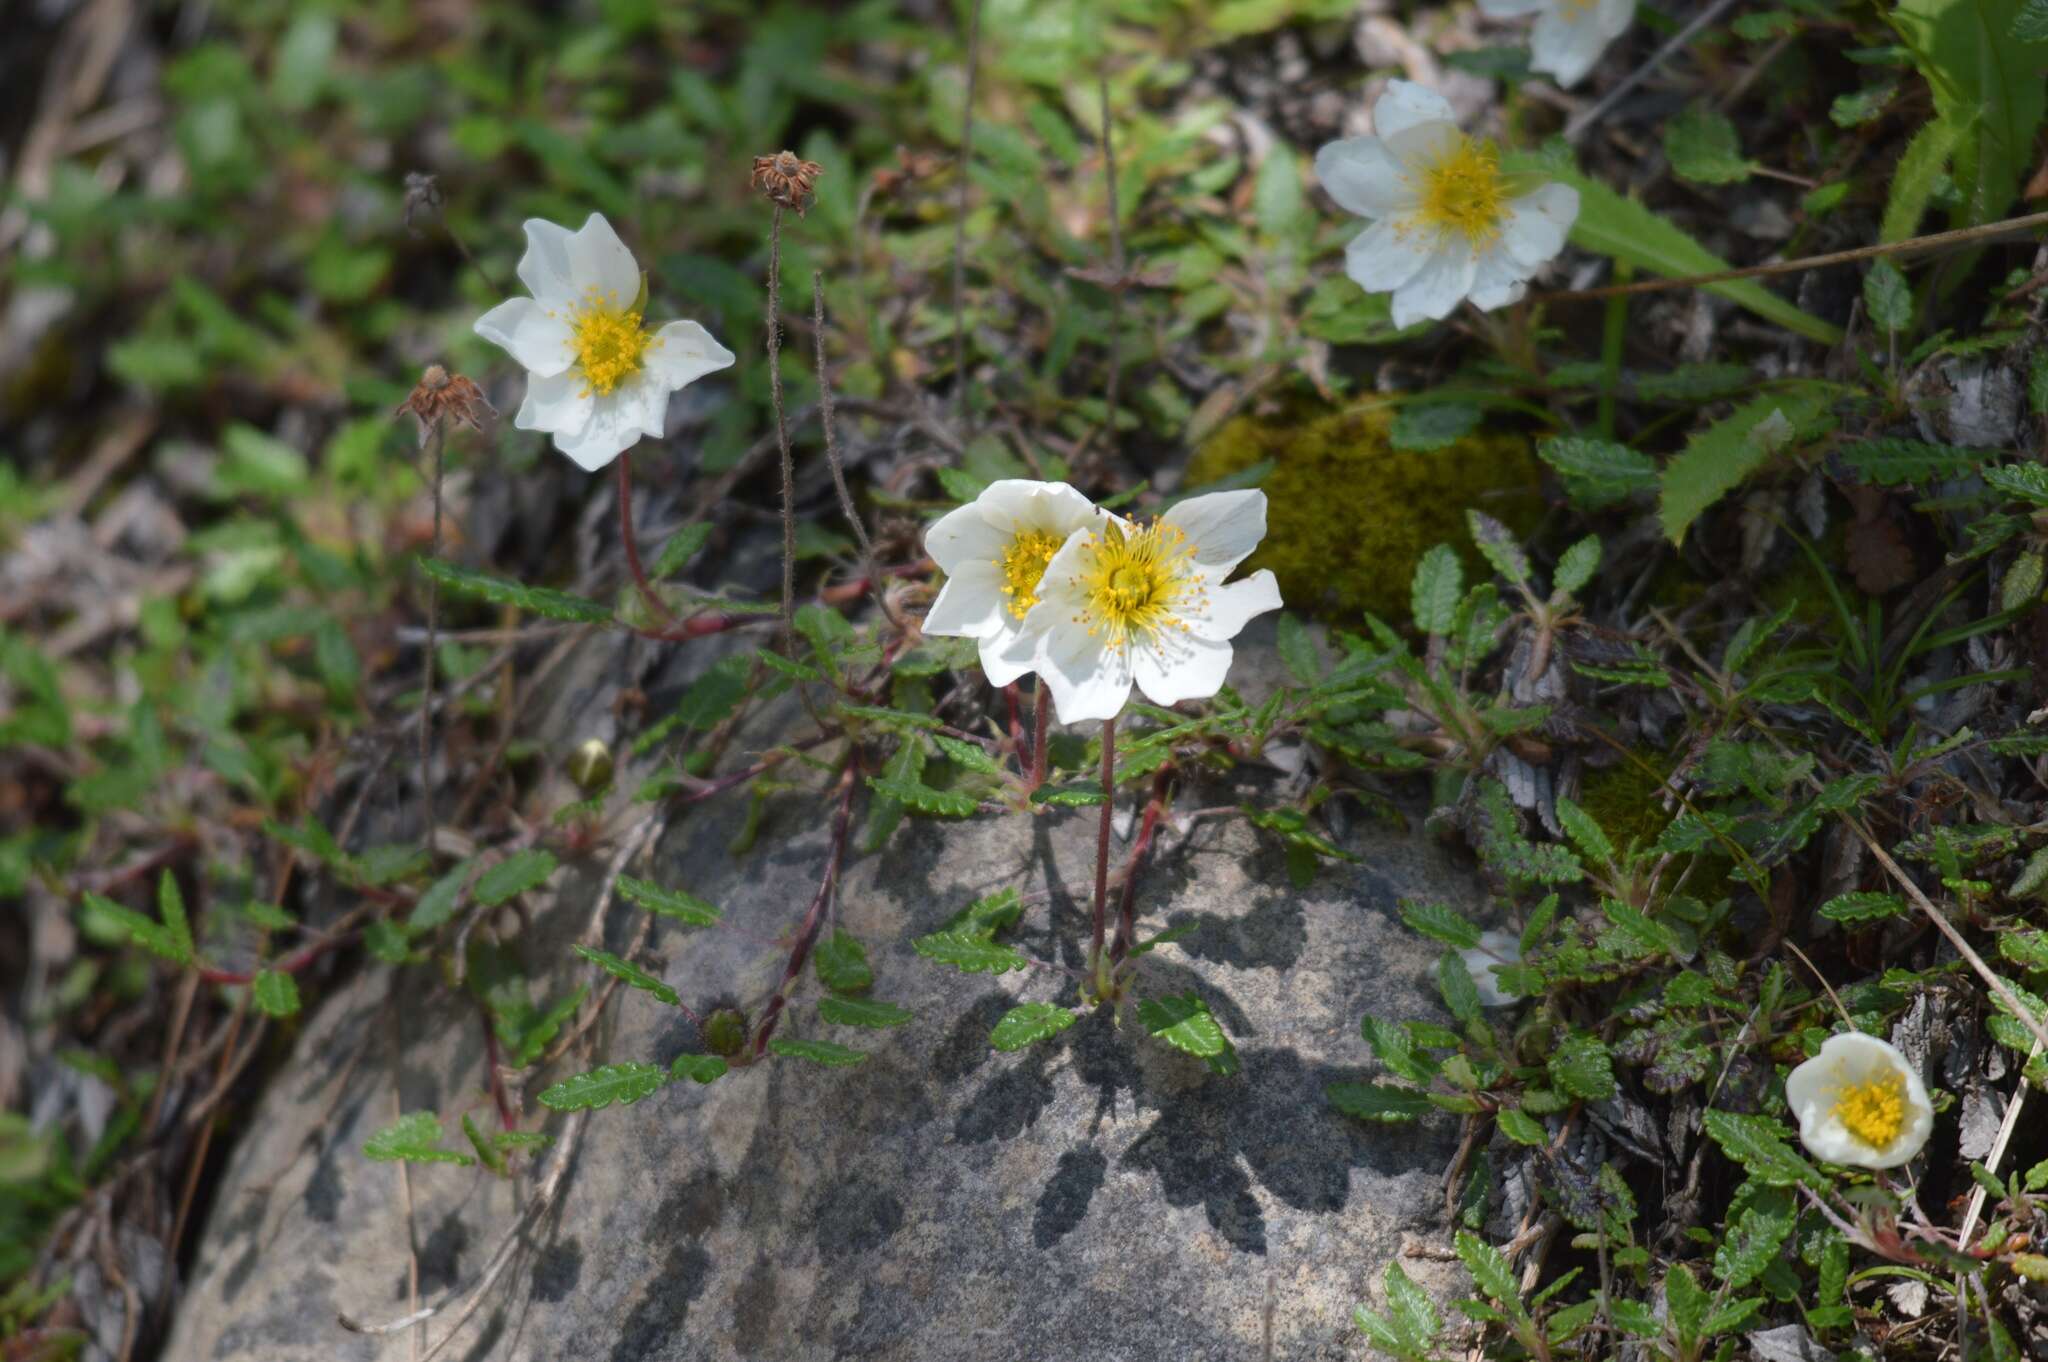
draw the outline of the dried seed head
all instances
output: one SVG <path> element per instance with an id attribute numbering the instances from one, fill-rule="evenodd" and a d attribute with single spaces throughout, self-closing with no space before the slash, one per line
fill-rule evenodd
<path id="1" fill-rule="evenodd" d="M 444 202 L 443 194 L 434 175 L 422 172 L 409 172 L 405 179 L 403 222 L 409 234 L 416 236 L 420 235 L 420 225 L 438 218 Z"/>
<path id="2" fill-rule="evenodd" d="M 418 383 L 393 415 L 411 414 L 418 422 L 420 443 L 423 447 L 432 430 L 444 420 L 454 420 L 482 433 L 497 413 L 474 382 L 463 375 L 451 374 L 443 365 L 433 364 L 424 369 Z"/>
<path id="3" fill-rule="evenodd" d="M 800 217 L 805 214 L 813 196 L 816 178 L 823 173 L 823 167 L 817 163 L 804 160 L 787 150 L 772 155 L 755 158 L 751 180 L 752 187 L 763 194 L 772 203 L 794 210 Z"/>

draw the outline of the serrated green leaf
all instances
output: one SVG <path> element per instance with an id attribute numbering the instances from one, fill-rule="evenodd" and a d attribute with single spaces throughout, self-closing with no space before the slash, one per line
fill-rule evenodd
<path id="1" fill-rule="evenodd" d="M 1414 931 L 1456 949 L 1468 949 L 1478 946 L 1481 934 L 1480 929 L 1455 910 L 1445 905 L 1412 900 L 1400 900 L 1398 910 L 1402 921 Z"/>
<path id="2" fill-rule="evenodd" d="M 538 1097 L 541 1104 L 557 1111 L 601 1109 L 615 1104 L 629 1105 L 644 1099 L 669 1082 L 668 1072 L 659 1066 L 633 1061 L 606 1065 L 570 1077 L 544 1090 Z"/>
<path id="3" fill-rule="evenodd" d="M 452 920 L 459 905 L 462 889 L 471 872 L 473 861 L 465 860 L 446 872 L 421 894 L 407 920 L 408 929 L 416 933 L 430 931 Z"/>
<path id="4" fill-rule="evenodd" d="M 1015 886 L 1007 886 L 975 901 L 948 920 L 941 930 L 986 938 L 1018 921 L 1022 914 L 1021 895 Z"/>
<path id="5" fill-rule="evenodd" d="M 728 1061 L 718 1055 L 686 1053 L 677 1057 L 670 1066 L 670 1078 L 676 1081 L 687 1079 L 701 1085 L 711 1083 L 729 1071 Z"/>
<path id="6" fill-rule="evenodd" d="M 1699 183 L 1721 185 L 1741 182 L 1754 174 L 1755 164 L 1742 156 L 1734 122 L 1708 105 L 1695 103 L 1667 122 L 1662 143 L 1674 173 L 1683 179 Z"/>
<path id="7" fill-rule="evenodd" d="M 1661 481 L 1659 519 L 1671 543 L 1680 544 L 1688 527 L 1708 508 L 1776 454 L 1797 444 L 1825 419 L 1835 391 L 1830 384 L 1802 383 L 1784 392 L 1755 399 L 1690 438 L 1685 449 L 1664 469 Z"/>
<path id="8" fill-rule="evenodd" d="M 1449 544 L 1438 544 L 1426 551 L 1417 563 L 1411 586 L 1411 607 L 1416 627 L 1429 635 L 1443 635 L 1450 632 L 1463 591 L 1463 569 L 1455 550 Z"/>
<path id="9" fill-rule="evenodd" d="M 1492 1246 L 1468 1232 L 1460 1230 L 1455 1236 L 1454 1245 L 1458 1257 L 1463 1262 L 1482 1294 L 1517 1318 L 1527 1318 L 1520 1299 L 1520 1292 L 1505 1256 Z"/>
<path id="10" fill-rule="evenodd" d="M 847 994 L 865 993 L 872 986 L 874 977 L 864 949 L 858 940 L 842 930 L 835 930 L 832 936 L 818 941 L 813 954 L 813 965 L 821 984 L 832 992 Z"/>
<path id="11" fill-rule="evenodd" d="M 558 591 L 532 587 L 472 570 L 435 558 L 424 558 L 420 563 L 422 571 L 450 590 L 498 604 L 508 604 L 543 617 L 579 623 L 609 622 L 613 616 L 610 608 L 597 602 Z"/>
<path id="12" fill-rule="evenodd" d="M 1672 1326 L 1683 1346 L 1692 1344 L 1702 1337 L 1702 1326 L 1714 1298 L 1701 1287 L 1686 1266 L 1681 1263 L 1672 1266 L 1666 1275 L 1664 1289 Z"/>
<path id="13" fill-rule="evenodd" d="M 1207 1057 L 1222 1055 L 1230 1046 L 1227 1037 L 1196 994 L 1140 1001 L 1137 1016 L 1149 1033 L 1166 1043 L 1191 1055 Z"/>
<path id="14" fill-rule="evenodd" d="M 1576 597 L 1592 579 L 1601 561 L 1602 551 L 1598 535 L 1589 535 L 1573 543 L 1560 557 L 1553 575 L 1553 594 L 1568 597 Z"/>
<path id="15" fill-rule="evenodd" d="M 125 931 L 133 944 L 174 964 L 182 966 L 191 964 L 191 957 L 171 931 L 155 920 L 88 890 L 83 897 L 93 910 L 116 923 Z"/>
<path id="16" fill-rule="evenodd" d="M 993 942 L 980 932 L 960 931 L 943 931 L 918 938 L 911 943 L 918 955 L 969 973 L 1000 973 L 1027 968 L 1028 962 L 1020 953 L 1008 946 Z"/>
<path id="17" fill-rule="evenodd" d="M 1000 775 L 1004 772 L 1000 764 L 979 745 L 952 738 L 942 734 L 932 734 L 932 740 L 948 759 L 968 770 L 981 774 Z"/>
<path id="18" fill-rule="evenodd" d="M 1515 1142 L 1529 1147 L 1542 1147 L 1548 1144 L 1548 1135 L 1542 1123 L 1517 1108 L 1503 1107 L 1496 1114 L 1496 1121 L 1503 1135 Z"/>
<path id="19" fill-rule="evenodd" d="M 1586 1033 L 1576 1032 L 1569 1035 L 1557 1047 L 1548 1060 L 1548 1068 L 1553 1081 L 1560 1090 L 1585 1100 L 1602 1100 L 1614 1096 L 1615 1088 L 1611 1058 L 1606 1046 L 1596 1037 Z"/>
<path id="20" fill-rule="evenodd" d="M 1477 986 L 1460 953 L 1447 951 L 1439 958 L 1438 973 L 1439 990 L 1449 1011 L 1460 1023 L 1470 1023 L 1479 1017 L 1482 1005 Z"/>
<path id="21" fill-rule="evenodd" d="M 423 1111 L 407 1114 L 371 1135 L 363 1147 L 364 1156 L 375 1161 L 435 1162 L 469 1166 L 474 1164 L 474 1158 L 456 1151 L 439 1148 L 443 1135 L 441 1124 L 433 1113 Z"/>
<path id="22" fill-rule="evenodd" d="M 1900 0 L 1888 19 L 1905 34 L 1916 63 L 1923 63 L 1937 116 L 1962 130 L 1952 158 L 1952 176 L 1959 196 L 1952 226 L 1987 224 L 2003 217 L 2018 195 L 2021 180 L 2033 167 L 2034 143 L 2048 104 L 2048 84 L 2041 76 L 2048 63 L 2048 40 L 2023 38 L 2024 0 Z"/>
<path id="23" fill-rule="evenodd" d="M 821 1019 L 830 1023 L 874 1029 L 889 1028 L 905 1024 L 915 1018 L 913 1012 L 895 1004 L 865 999 L 828 996 L 818 1000 L 818 1014 Z"/>
<path id="24" fill-rule="evenodd" d="M 1106 797 L 1100 785 L 1092 781 L 1081 781 L 1058 787 L 1042 787 L 1031 794 L 1031 802 L 1048 807 L 1097 807 L 1106 801 Z"/>
<path id="25" fill-rule="evenodd" d="M 1426 1095 L 1415 1090 L 1386 1084 L 1346 1081 L 1326 1084 L 1325 1095 L 1330 1104 L 1348 1115 L 1366 1120 L 1388 1123 L 1409 1121 L 1433 1109 Z"/>
<path id="26" fill-rule="evenodd" d="M 1460 402 L 1432 402 L 1424 404 L 1413 403 L 1402 406 L 1396 413 L 1390 426 L 1388 440 L 1394 449 L 1406 452 L 1432 452 L 1447 448 L 1470 435 L 1478 428 L 1482 413 L 1476 405 Z"/>
<path id="27" fill-rule="evenodd" d="M 999 1051 L 1013 1051 L 1054 1035 L 1073 1025 L 1079 1018 L 1072 1010 L 1048 1002 L 1030 1002 L 1013 1008 L 1000 1020 L 991 1033 L 991 1044 Z"/>
<path id="28" fill-rule="evenodd" d="M 1559 473 L 1574 501 L 1592 510 L 1656 487 L 1658 474 L 1657 464 L 1647 456 L 1615 442 L 1583 437 L 1554 437 L 1538 441 L 1537 455 Z"/>
<path id="29" fill-rule="evenodd" d="M 491 1172 L 503 1175 L 508 1171 L 506 1162 L 499 1147 L 485 1137 L 470 1116 L 465 1113 L 460 1119 L 461 1130 L 475 1151 L 477 1157 Z"/>
<path id="30" fill-rule="evenodd" d="M 1885 332 L 1896 333 L 1907 330 L 1911 325 L 1914 311 L 1912 288 L 1899 268 L 1888 259 L 1880 257 L 1871 264 L 1863 285 L 1865 307 L 1873 323 Z"/>
<path id="31" fill-rule="evenodd" d="M 771 1051 L 783 1057 L 800 1059 L 828 1067 L 848 1067 L 860 1064 L 868 1057 L 865 1052 L 829 1042 L 777 1036 L 770 1040 L 768 1047 Z"/>
<path id="32" fill-rule="evenodd" d="M 2011 496 L 2038 506 L 2048 506 L 2048 465 L 2026 464 L 1995 466 L 1981 470 L 1987 484 Z"/>
<path id="33" fill-rule="evenodd" d="M 1513 533 L 1501 522 L 1477 510 L 1468 509 L 1466 513 L 1467 523 L 1475 546 L 1491 566 L 1514 585 L 1525 586 L 1532 580 L 1529 560 Z"/>
<path id="34" fill-rule="evenodd" d="M 979 800 L 974 796 L 954 791 L 940 791 L 917 781 L 871 776 L 866 779 L 869 787 L 878 794 L 924 814 L 946 817 L 968 817 L 979 809 Z"/>
<path id="35" fill-rule="evenodd" d="M 520 894 L 539 886 L 551 876 L 557 867 L 557 861 L 552 853 L 543 848 L 529 848 L 515 853 L 489 868 L 476 881 L 471 893 L 477 902 L 487 907 L 498 907 Z"/>
<path id="36" fill-rule="evenodd" d="M 252 984 L 251 998 L 254 1004 L 259 1010 L 274 1018 L 285 1018 L 296 1014 L 300 1008 L 300 998 L 296 983 L 292 976 L 274 969 L 263 969 L 257 973 Z"/>
<path id="37" fill-rule="evenodd" d="M 1852 891 L 1834 897 L 1819 907 L 1820 915 L 1830 920 L 1845 923 L 1863 923 L 1907 915 L 1910 910 L 1904 900 L 1895 895 L 1874 891 Z"/>
<path id="38" fill-rule="evenodd" d="M 673 988 L 629 961 L 605 951 L 585 946 L 579 943 L 573 946 L 573 950 L 582 958 L 635 989 L 649 993 L 661 1001 L 673 1006 L 680 1003 L 680 997 Z"/>
<path id="39" fill-rule="evenodd" d="M 1296 682 L 1302 686 L 1313 687 L 1318 683 L 1324 672 L 1322 661 L 1310 632 L 1298 617 L 1288 612 L 1282 612 L 1278 624 L 1278 650 L 1283 663 Z"/>
<path id="40" fill-rule="evenodd" d="M 1789 1193 L 1779 1188 L 1769 1188 L 1753 1197 L 1715 1249 L 1714 1272 L 1727 1291 L 1739 1290 L 1757 1279 L 1777 1258 L 1794 1225 L 1795 1209 Z"/>
<path id="41" fill-rule="evenodd" d="M 167 941 L 181 963 L 190 963 L 196 954 L 181 891 L 174 875 L 167 867 L 160 876 L 158 890 L 158 903 L 159 913 Z"/>
<path id="42" fill-rule="evenodd" d="M 1964 475 L 1973 471 L 1989 459 L 1997 457 L 1995 453 L 1897 438 L 1882 438 L 1855 442 L 1844 446 L 1838 452 L 1839 457 L 1865 480 L 1885 485 L 1932 481 Z"/>
<path id="43" fill-rule="evenodd" d="M 1593 861 L 1614 862 L 1617 853 L 1610 839 L 1596 821 L 1581 807 L 1567 797 L 1559 796 L 1555 801 L 1559 824 L 1582 855 Z"/>
<path id="44" fill-rule="evenodd" d="M 1906 240 L 1917 234 L 1927 207 L 1947 169 L 1959 139 L 1960 128 L 1947 118 L 1935 118 L 1926 123 L 1912 138 L 1893 169 L 1878 241 L 1888 244 Z"/>
<path id="45" fill-rule="evenodd" d="M 1400 1339 L 1414 1351 L 1423 1352 L 1429 1348 L 1441 1326 L 1439 1317 L 1427 1293 L 1404 1272 L 1397 1261 L 1389 1261 L 1383 1279 L 1392 1323 Z"/>
<path id="46" fill-rule="evenodd" d="M 621 895 L 648 912 L 693 926 L 705 927 L 716 925 L 722 920 L 722 913 L 717 907 L 684 891 L 667 889 L 642 879 L 621 875 L 616 884 Z"/>
<path id="47" fill-rule="evenodd" d="M 1788 1186 L 1802 1182 L 1815 1187 L 1826 1187 L 1827 1182 L 1817 1170 L 1786 1143 L 1778 1123 L 1766 1117 L 1710 1109 L 1703 1118 L 1706 1130 L 1727 1157 L 1739 1164 L 1753 1177 L 1775 1186 Z"/>
<path id="48" fill-rule="evenodd" d="M 1395 1075 L 1417 1084 L 1428 1084 L 1434 1077 L 1438 1067 L 1419 1051 L 1408 1028 L 1368 1015 L 1361 1019 L 1361 1034 L 1381 1063 Z"/>
<path id="49" fill-rule="evenodd" d="M 707 521 L 700 521 L 684 526 L 671 536 L 650 570 L 650 580 L 661 581 L 680 571 L 687 563 L 709 540 L 714 527 Z"/>

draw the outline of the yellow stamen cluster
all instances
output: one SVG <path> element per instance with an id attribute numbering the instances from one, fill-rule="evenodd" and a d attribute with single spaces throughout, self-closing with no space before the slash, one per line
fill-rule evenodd
<path id="1" fill-rule="evenodd" d="M 1863 1082 L 1843 1085 L 1835 1090 L 1832 1112 L 1850 1134 L 1877 1152 L 1887 1150 L 1898 1137 L 1905 1124 L 1907 1103 L 1904 1076 L 1895 1072 L 1888 1072 Z"/>
<path id="2" fill-rule="evenodd" d="M 1003 579 L 1002 593 L 1006 599 L 1006 608 L 1015 619 L 1021 621 L 1038 600 L 1036 592 L 1048 564 L 1061 546 L 1061 539 L 1045 531 L 1020 530 L 1010 541 L 996 562 Z"/>
<path id="3" fill-rule="evenodd" d="M 1488 244 L 1499 236 L 1505 215 L 1506 187 L 1499 165 L 1498 151 L 1492 143 L 1458 135 L 1456 147 L 1422 173 L 1420 217 L 1426 224 L 1441 231 L 1461 233 L 1474 248 Z"/>
<path id="4" fill-rule="evenodd" d="M 1082 550 L 1082 569 L 1073 582 L 1085 604 L 1074 622 L 1083 625 L 1091 636 L 1102 636 L 1109 648 L 1122 649 L 1135 635 L 1142 639 L 1170 629 L 1187 630 L 1179 615 L 1204 606 L 1203 576 L 1191 571 L 1193 549 L 1179 528 L 1157 521 L 1125 531 L 1113 523 L 1087 541 Z"/>
<path id="5" fill-rule="evenodd" d="M 590 392 L 606 396 L 642 368 L 645 354 L 658 343 L 643 327 L 641 312 L 617 307 L 611 295 L 592 290 L 571 323 L 576 363 Z"/>

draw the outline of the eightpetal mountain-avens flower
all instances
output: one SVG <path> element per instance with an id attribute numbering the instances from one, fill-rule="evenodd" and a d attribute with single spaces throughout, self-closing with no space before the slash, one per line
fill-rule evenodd
<path id="1" fill-rule="evenodd" d="M 1826 1038 L 1819 1054 L 1794 1068 L 1786 1080 L 1786 1098 L 1799 1122 L 1801 1140 L 1816 1157 L 1829 1162 L 1880 1170 L 1900 1166 L 1915 1157 L 1927 1141 L 1933 1125 L 1933 1109 L 1920 1075 L 1897 1048 L 1881 1038 L 1849 1031 Z"/>
<path id="2" fill-rule="evenodd" d="M 606 466 L 643 437 L 661 438 L 669 395 L 699 378 L 732 365 L 735 357 L 695 321 L 674 321 L 650 332 L 642 322 L 643 280 L 635 260 L 606 219 L 594 212 L 577 232 L 537 218 L 524 223 L 528 244 L 516 272 L 533 297 L 511 299 L 486 313 L 474 323 L 475 332 L 505 349 L 530 372 L 528 391 L 514 419 L 515 427 L 551 433 L 556 447 L 588 472 Z"/>
<path id="3" fill-rule="evenodd" d="M 1340 206 L 1373 221 L 1346 249 L 1347 275 L 1369 292 L 1392 292 L 1392 317 L 1397 327 L 1445 317 L 1465 298 L 1487 310 L 1521 299 L 1530 276 L 1559 253 L 1579 210 L 1578 192 L 1567 186 L 1547 182 L 1516 195 L 1491 143 L 1467 136 L 1455 125 L 1450 105 L 1439 95 L 1411 82 L 1394 80 L 1373 107 L 1376 135 L 1346 139 L 1323 146 L 1315 159 L 1317 177 Z"/>

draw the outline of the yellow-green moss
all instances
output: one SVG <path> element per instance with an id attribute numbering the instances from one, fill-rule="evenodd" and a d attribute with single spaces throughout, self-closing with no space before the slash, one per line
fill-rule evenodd
<path id="1" fill-rule="evenodd" d="M 1355 626 L 1363 609 L 1397 625 L 1408 622 L 1412 572 L 1421 555 L 1436 543 L 1452 543 L 1476 572 L 1478 565 L 1465 521 L 1465 510 L 1476 507 L 1526 534 L 1541 513 L 1539 468 L 1526 441 L 1516 435 L 1480 432 L 1432 453 L 1396 451 L 1389 442 L 1392 411 L 1382 404 L 1337 411 L 1320 409 L 1239 418 L 1225 425 L 1196 452 L 1186 476 L 1190 487 L 1212 482 L 1270 458 L 1276 465 L 1261 485 L 1269 496 L 1268 537 L 1246 566 L 1273 570 L 1289 608 Z"/>

